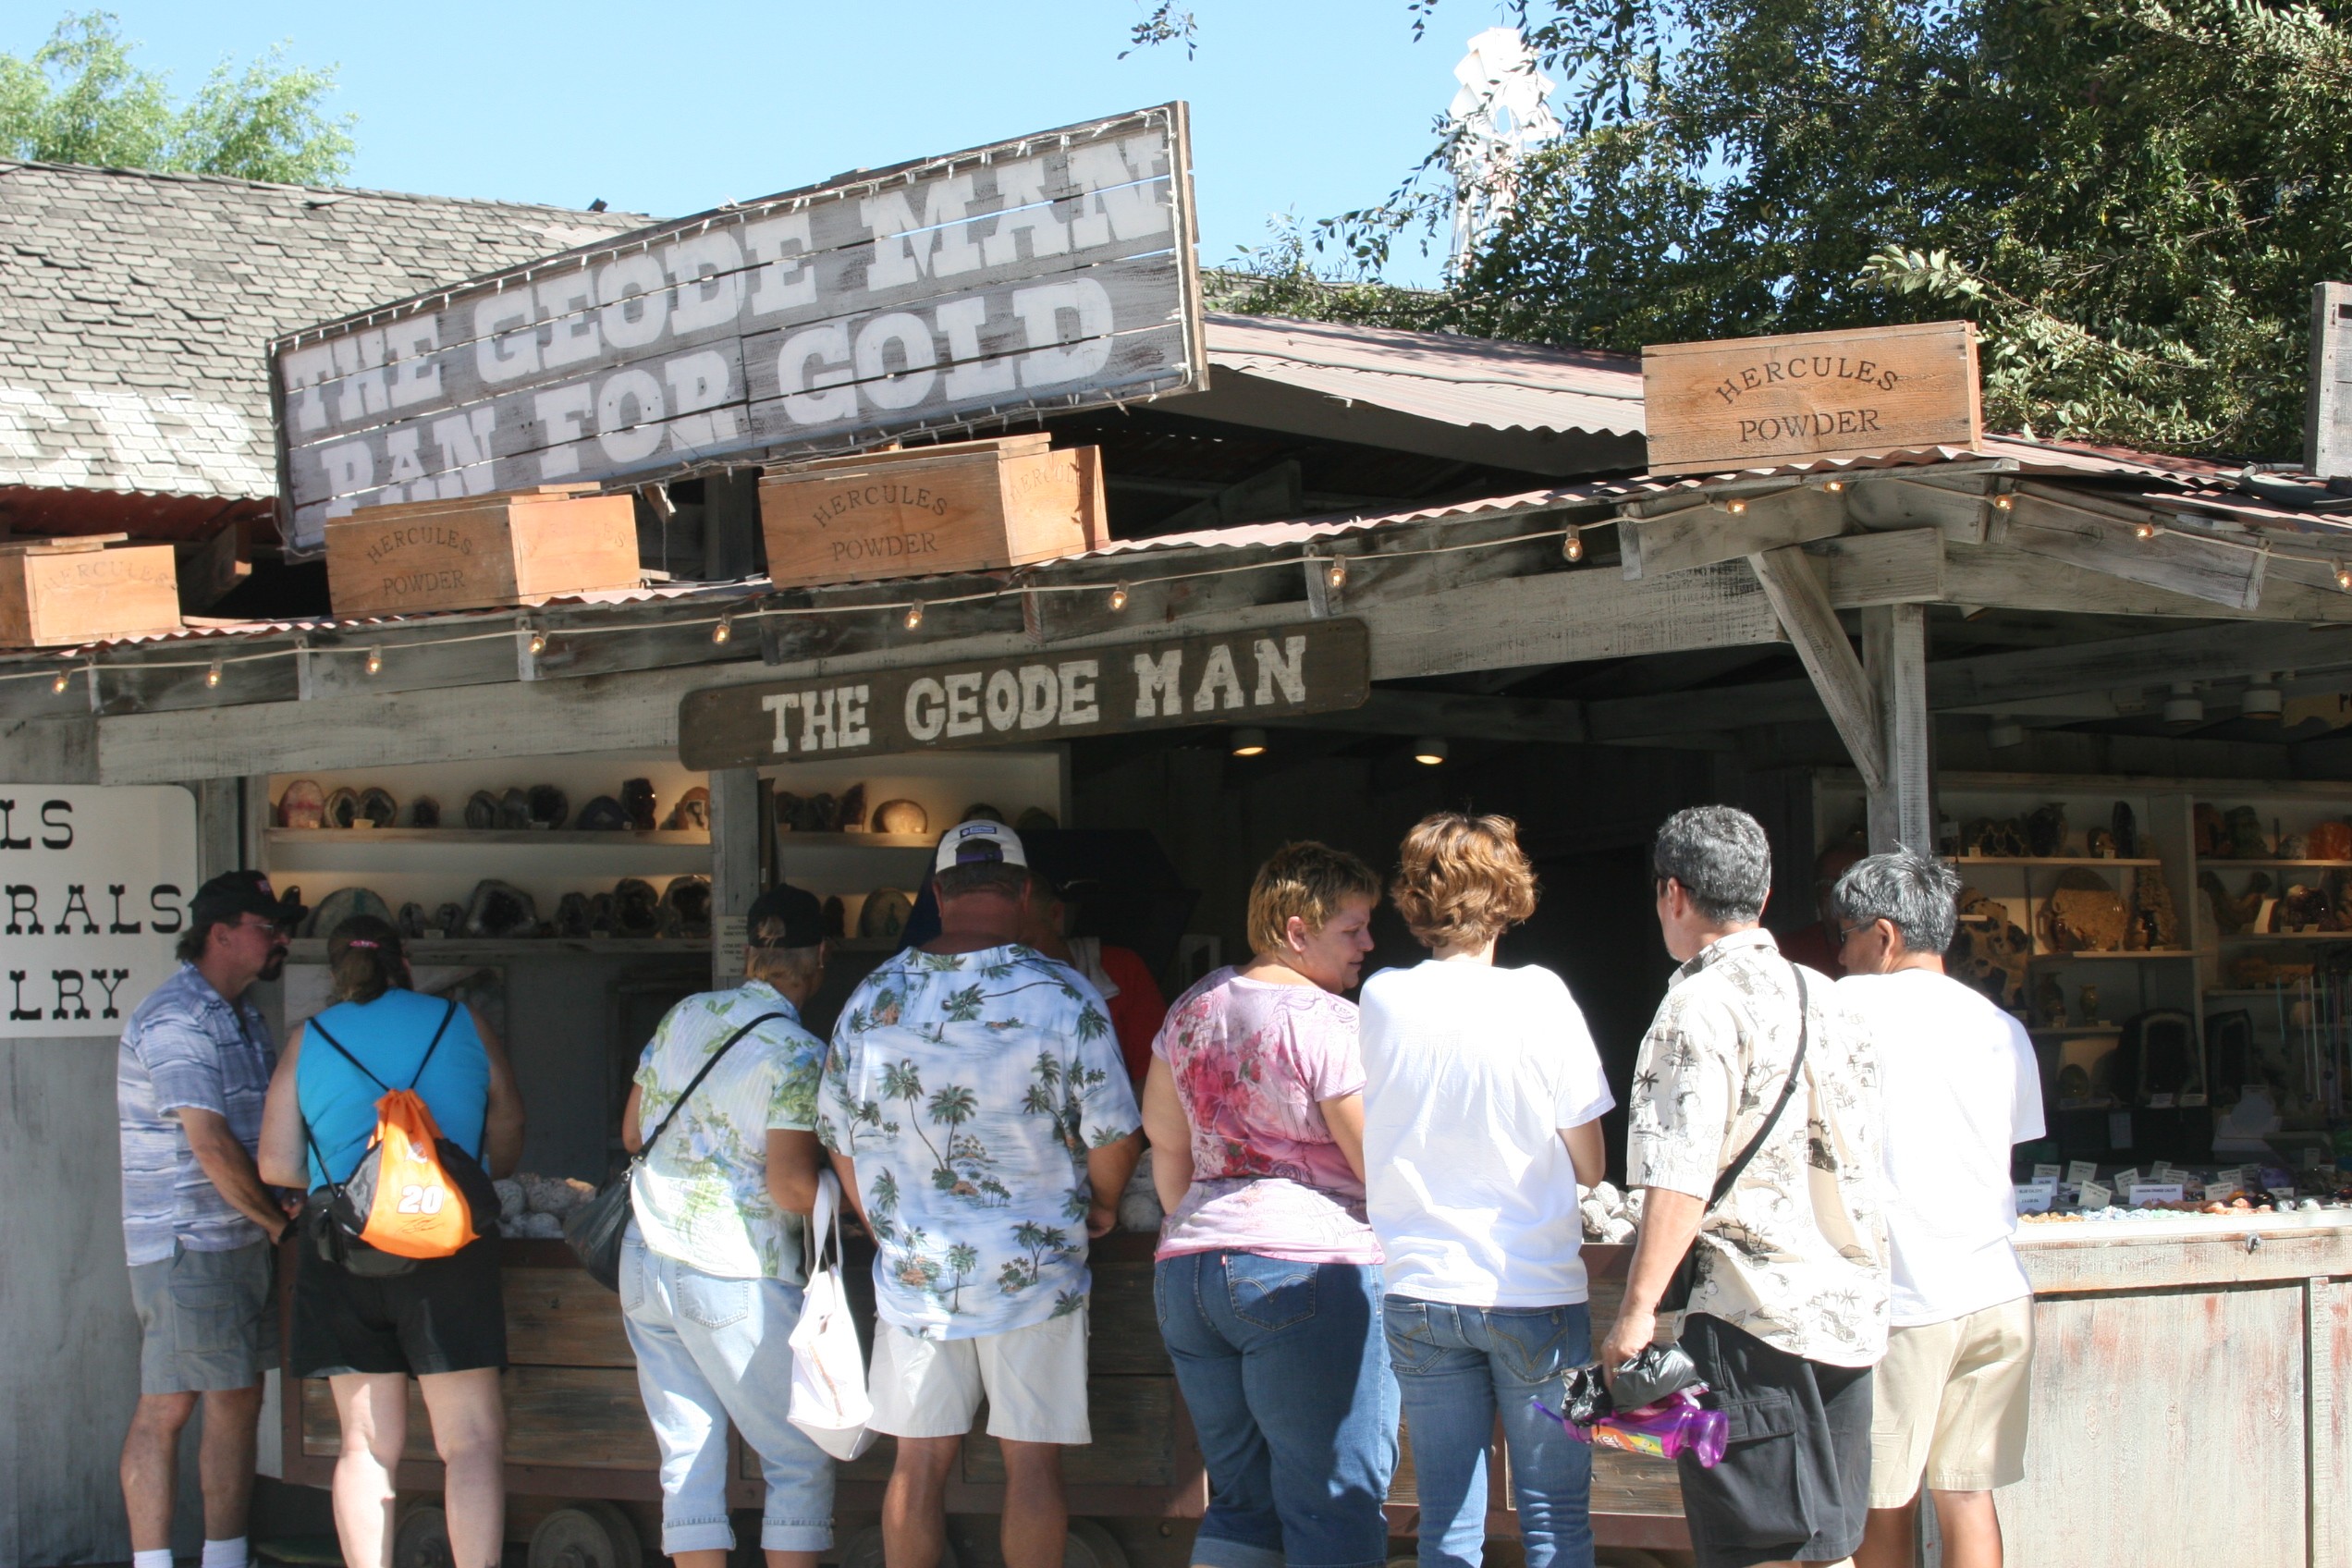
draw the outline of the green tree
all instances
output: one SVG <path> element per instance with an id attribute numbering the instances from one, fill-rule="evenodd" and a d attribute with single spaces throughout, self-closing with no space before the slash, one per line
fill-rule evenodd
<path id="1" fill-rule="evenodd" d="M 1511 10 L 1563 88 L 1569 131 L 1520 169 L 1515 209 L 1441 293 L 1408 293 L 1371 282 L 1394 248 L 1451 214 L 1452 165 L 1442 145 L 1388 202 L 1287 235 L 1222 293 L 1226 306 L 1632 350 L 1646 343 L 1966 315 L 1981 325 L 1988 422 L 1996 428 L 2182 451 L 2285 459 L 2299 452 L 2311 284 L 2352 272 L 2352 6 L 2269 0 L 1513 0 Z M 1435 0 L 1410 0 L 1424 21 Z"/>
<path id="2" fill-rule="evenodd" d="M 209 174 L 293 184 L 331 184 L 346 172 L 353 148 L 352 117 L 328 118 L 321 105 L 335 85 L 334 69 L 287 66 L 282 43 L 239 72 L 224 58 L 189 101 L 176 104 L 163 74 L 138 66 L 113 14 L 94 11 L 67 16 L 29 59 L 0 54 L 0 153 L 23 159 Z"/>

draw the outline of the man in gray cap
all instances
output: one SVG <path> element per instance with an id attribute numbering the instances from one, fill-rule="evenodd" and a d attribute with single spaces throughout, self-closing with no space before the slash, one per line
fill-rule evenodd
<path id="1" fill-rule="evenodd" d="M 135 1009 L 120 1040 L 117 1071 L 124 1231 L 135 1307 L 141 1325 L 141 1396 L 119 1466 L 137 1568 L 170 1568 L 178 1438 L 201 1402 L 204 1411 L 200 1458 L 205 1522 L 202 1568 L 243 1568 L 263 1373 L 278 1360 L 276 1315 L 272 1298 L 274 1244 L 292 1221 L 255 1165 L 263 1109 L 276 1058 L 268 1023 L 247 994 L 254 983 L 278 977 L 301 905 L 276 896 L 263 873 L 246 869 L 217 876 L 197 890 L 177 943 L 178 971 Z"/>
<path id="2" fill-rule="evenodd" d="M 821 907 L 809 892 L 783 886 L 762 893 L 747 913 L 745 977 L 739 986 L 689 997 L 668 1011 L 643 1052 L 623 1115 L 623 1141 L 633 1153 L 653 1140 L 632 1180 L 632 1225 L 623 1243 L 619 1286 L 643 1398 L 662 1454 L 663 1551 L 685 1568 L 722 1568 L 735 1543 L 727 1506 L 729 1422 L 760 1456 L 766 1488 L 761 1543 L 770 1568 L 811 1568 L 832 1541 L 833 1466 L 827 1454 L 788 1419 L 793 1359 L 789 1341 L 804 1303 L 804 1222 L 815 1200 L 823 1155 L 815 1133 L 816 1097 L 827 1046 L 802 1024 L 800 1012 L 822 984 L 827 953 Z"/>
<path id="3" fill-rule="evenodd" d="M 1116 1225 L 1116 1206 L 1141 1153 L 1139 1115 L 1105 1003 L 1084 976 L 1021 942 L 1034 896 L 1022 840 L 1001 823 L 970 820 L 948 830 L 934 857 L 941 934 L 883 962 L 857 989 L 838 1022 L 820 1099 L 820 1133 L 877 1242 L 871 1428 L 900 1439 L 883 1518 L 887 1556 L 900 1568 L 936 1564 L 944 1540 L 944 1488 L 984 1396 L 1008 1472 L 1000 1542 L 1007 1568 L 1060 1568 L 1068 1526 L 1059 1447 L 1087 1442 L 1087 1242 Z"/>

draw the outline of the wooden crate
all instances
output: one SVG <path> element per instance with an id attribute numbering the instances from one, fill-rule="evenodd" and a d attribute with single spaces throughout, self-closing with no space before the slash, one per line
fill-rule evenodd
<path id="1" fill-rule="evenodd" d="M 0 647 L 63 646 L 178 631 L 181 625 L 175 550 L 170 544 L 129 544 L 126 534 L 0 541 Z"/>
<path id="2" fill-rule="evenodd" d="M 1100 451 L 1092 447 L 1053 449 L 1048 435 L 1037 434 L 816 461 L 766 472 L 759 487 L 770 578 L 779 587 L 1003 569 L 1076 554 L 1108 541 Z"/>
<path id="3" fill-rule="evenodd" d="M 589 486 L 550 486 L 533 491 L 365 508 L 326 522 L 325 542 L 331 602 L 337 616 L 405 614 L 500 606 L 582 593 L 636 588 L 641 581 L 632 496 L 587 494 Z"/>

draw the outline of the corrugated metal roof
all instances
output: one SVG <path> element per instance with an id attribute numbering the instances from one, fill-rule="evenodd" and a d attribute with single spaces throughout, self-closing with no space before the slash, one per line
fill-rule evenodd
<path id="1" fill-rule="evenodd" d="M 1271 317 L 1249 317 L 1211 312 L 1205 319 L 1208 359 L 1216 370 L 1272 380 L 1336 398 L 1361 401 L 1426 419 L 1462 426 L 1638 435 L 1643 432 L 1642 378 L 1638 360 L 1629 356 L 1464 337 Z"/>

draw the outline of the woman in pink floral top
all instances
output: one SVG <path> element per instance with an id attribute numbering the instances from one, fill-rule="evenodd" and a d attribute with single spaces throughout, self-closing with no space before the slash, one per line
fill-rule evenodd
<path id="1" fill-rule="evenodd" d="M 1250 963 L 1211 974 L 1173 1005 L 1155 1042 L 1142 1109 L 1166 1219 L 1157 1254 L 1156 1299 L 1160 1326 L 1207 1463 L 1212 1494 L 1190 1561 L 1200 1568 L 1374 1568 L 1388 1557 L 1383 1504 L 1397 1454 L 1397 1395 L 1380 1329 L 1380 1249 L 1366 1219 L 1357 1008 L 1339 994 L 1357 984 L 1380 883 L 1360 860 L 1315 842 L 1286 844 L 1260 868 L 1249 899 Z"/>

